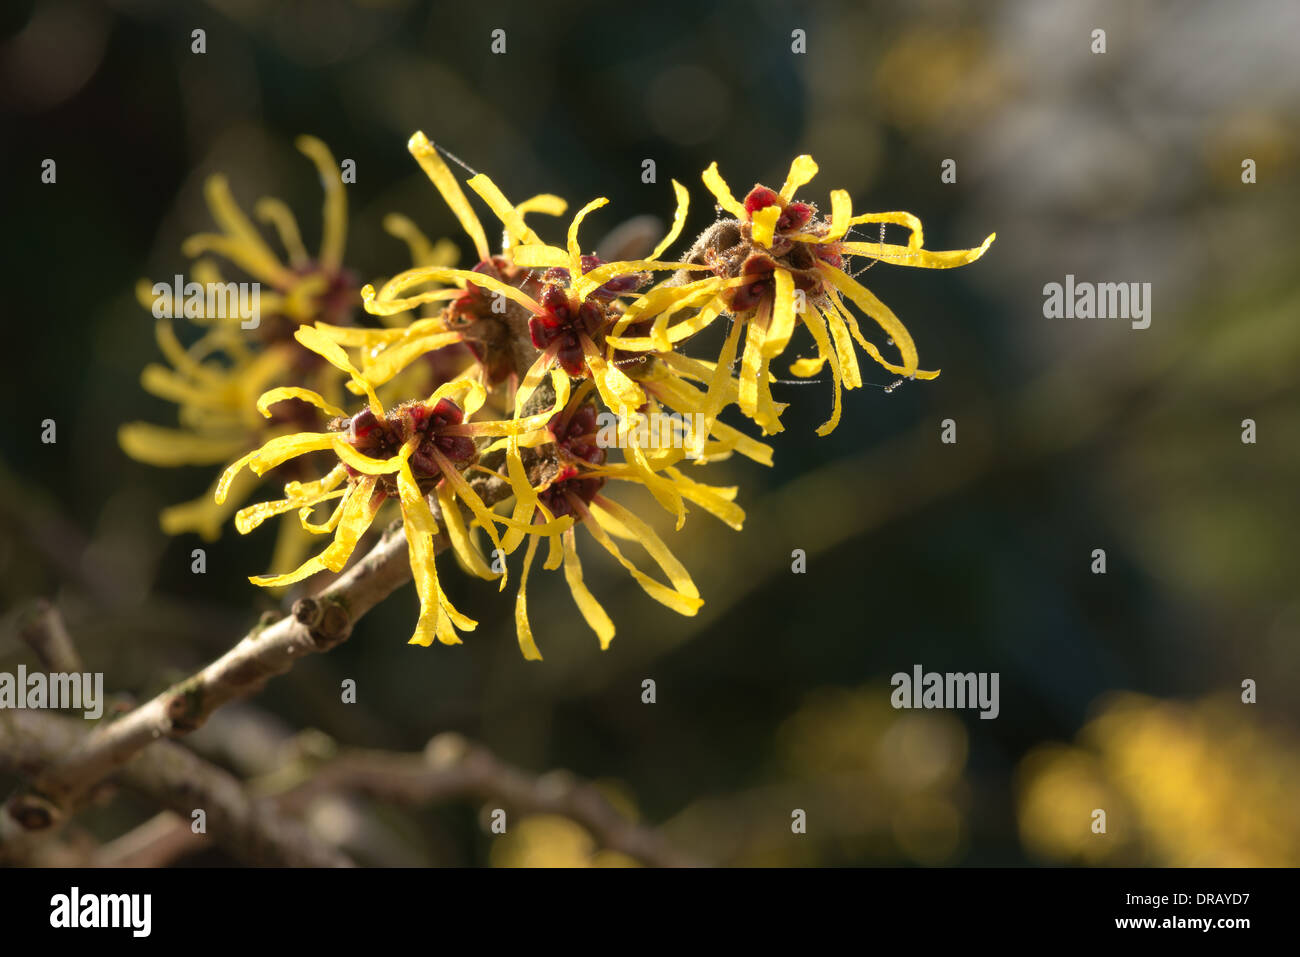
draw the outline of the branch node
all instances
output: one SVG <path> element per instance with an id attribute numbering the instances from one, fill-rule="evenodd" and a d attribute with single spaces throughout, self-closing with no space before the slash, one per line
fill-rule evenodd
<path id="1" fill-rule="evenodd" d="M 25 831 L 38 831 L 48 829 L 61 819 L 62 815 L 57 806 L 42 796 L 29 792 L 22 792 L 11 798 L 6 807 L 7 812 Z"/>

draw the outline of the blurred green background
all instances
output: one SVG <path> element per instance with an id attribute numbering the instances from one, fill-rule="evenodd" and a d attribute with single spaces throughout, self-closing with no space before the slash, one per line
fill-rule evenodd
<path id="1" fill-rule="evenodd" d="M 143 698 L 225 650 L 274 600 L 245 581 L 267 565 L 273 535 L 225 535 L 208 548 L 207 575 L 190 574 L 191 537 L 165 538 L 156 513 L 210 485 L 210 469 L 155 469 L 126 459 L 115 436 L 125 420 L 174 424 L 174 408 L 139 389 L 140 368 L 159 358 L 150 316 L 134 301 L 133 283 L 186 270 L 180 240 L 210 226 L 201 181 L 224 171 L 242 207 L 273 194 L 295 209 L 309 248 L 320 236 L 320 181 L 292 140 L 309 132 L 355 163 L 346 262 L 367 281 L 406 267 L 407 250 L 380 227 L 390 211 L 469 246 L 404 145 L 419 128 L 517 197 L 555 191 L 575 208 L 597 195 L 612 201 L 583 227 L 592 237 L 637 214 L 671 215 L 671 176 L 691 189 L 690 237 L 714 216 L 699 174 L 714 159 L 735 190 L 780 182 L 793 155 L 812 152 L 822 171 L 802 195 L 849 189 L 857 209 L 914 211 L 936 250 L 999 239 L 977 265 L 940 273 L 878 265 L 862 278 L 905 321 L 936 380 L 846 393 L 843 424 L 827 439 L 813 433 L 830 411 L 829 384 L 774 387 L 789 409 L 771 470 L 738 458 L 710 469 L 712 481 L 740 486 L 747 527 L 737 534 L 700 513 L 666 539 L 691 570 L 707 603 L 697 619 L 682 619 L 651 601 L 612 563 L 587 555 L 588 580 L 619 629 L 602 654 L 557 575 L 537 576 L 529 601 L 544 664 L 524 662 L 515 643 L 511 601 L 487 583 L 444 572 L 454 602 L 482 623 L 460 648 L 406 646 L 417 603 L 409 585 L 366 618 L 342 648 L 308 659 L 193 741 L 241 772 L 239 715 L 268 728 L 318 728 L 341 745 L 417 750 L 436 732 L 456 729 L 529 770 L 563 767 L 602 782 L 619 802 L 707 861 L 741 864 L 1300 864 L 1300 650 L 1300 508 L 1300 231 L 1300 73 L 1293 67 L 1300 8 L 1290 3 L 659 3 L 642 10 L 610 4 L 44 0 L 6 4 L 0 15 L 7 361 L 0 521 L 1 671 L 32 660 L 13 636 L 14 610 L 36 595 L 52 597 L 107 686 Z M 468 804 L 416 810 L 362 806 L 365 863 L 610 863 L 572 823 L 538 817 L 493 839 Z M 891 710 L 889 676 L 919 663 L 927 670 L 1000 672 L 1001 716 Z M 1042 287 L 1070 273 L 1080 280 L 1153 283 L 1152 325 L 1043 318 Z M 110 838 L 149 813 L 125 799 L 86 817 L 91 832 Z M 1106 839 L 1088 832 L 1093 807 L 1109 809 Z M 790 833 L 791 808 L 809 811 L 808 835 Z M 339 703 L 342 679 L 358 681 L 358 704 Z M 1258 704 L 1239 703 L 1244 678 L 1259 682 Z M 942 419 L 957 421 L 957 445 L 939 443 Z M 57 185 L 39 183 L 45 157 L 57 159 Z M 1091 574 L 1092 549 L 1107 550 L 1107 574 Z M 206 30 L 207 54 L 190 53 L 192 29 Z M 57 444 L 39 442 L 45 418 L 57 420 Z M 657 681 L 658 703 L 641 704 L 643 679 Z M 1242 419 L 1257 421 L 1258 443 L 1242 444 Z M 791 574 L 794 548 L 808 553 L 807 574 Z M 940 163 L 956 159 L 957 183 L 940 182 Z M 507 53 L 488 51 L 495 28 L 506 30 Z M 1257 161 L 1258 183 L 1240 181 L 1245 157 Z M 1095 28 L 1107 31 L 1107 53 L 1090 52 Z M 640 181 L 645 158 L 656 160 L 658 183 Z M 807 54 L 791 52 L 793 29 L 806 31 Z"/>

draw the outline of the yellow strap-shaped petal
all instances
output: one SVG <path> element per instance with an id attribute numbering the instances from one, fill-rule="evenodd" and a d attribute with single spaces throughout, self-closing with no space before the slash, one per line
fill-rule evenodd
<path id="1" fill-rule="evenodd" d="M 468 282 L 501 294 L 535 313 L 542 312 L 540 304 L 517 288 L 484 273 L 441 267 L 419 267 L 404 272 L 386 282 L 377 293 L 371 285 L 364 286 L 360 292 L 367 312 L 376 315 L 388 315 L 404 311 L 436 298 L 446 298 L 445 290 L 437 290 L 403 298 L 399 295 L 405 290 L 429 281 L 450 282 L 460 284 Z"/>
<path id="2" fill-rule="evenodd" d="M 597 267 L 571 283 L 570 289 L 580 300 L 584 300 L 596 290 L 611 280 L 621 276 L 639 272 L 656 271 L 701 270 L 711 268 L 706 265 L 675 262 L 666 262 L 651 259 L 647 260 L 617 261 L 606 263 Z"/>
<path id="3" fill-rule="evenodd" d="M 775 227 L 782 212 L 781 206 L 771 205 L 755 211 L 751 216 L 753 241 L 765 248 L 770 248 L 773 242 Z"/>
<path id="4" fill-rule="evenodd" d="M 599 495 L 593 501 L 590 511 L 583 509 L 592 520 L 583 523 L 597 540 L 632 576 L 646 593 L 680 614 L 693 616 L 703 604 L 690 575 L 649 526 L 628 510 Z M 610 516 L 634 532 L 647 552 L 669 578 L 672 587 L 666 586 L 642 572 L 624 556 L 602 526 L 602 518 Z"/>
<path id="5" fill-rule="evenodd" d="M 489 568 L 482 556 L 471 540 L 464 523 L 450 483 L 440 483 L 436 492 L 440 504 L 442 517 L 453 549 L 474 576 L 487 580 L 497 579 L 498 575 Z"/>
<path id="6" fill-rule="evenodd" d="M 848 229 L 852 218 L 851 205 L 851 198 L 848 192 L 841 189 L 831 190 L 832 213 L 828 231 L 822 237 L 822 242 L 829 242 L 837 240 L 844 236 Z"/>
<path id="7" fill-rule="evenodd" d="M 320 500 L 324 494 L 333 490 L 347 477 L 348 471 L 342 464 L 338 464 L 332 470 L 319 480 L 305 483 L 294 480 L 286 483 L 284 487 L 285 498 L 293 500 L 299 505 L 313 503 Z"/>
<path id="8" fill-rule="evenodd" d="M 256 278 L 264 279 L 276 286 L 283 287 L 291 283 L 294 277 L 293 273 L 282 265 L 253 225 L 234 202 L 227 179 L 219 174 L 208 178 L 204 186 L 205 198 L 213 217 L 226 235 L 201 234 L 187 239 L 182 245 L 183 254 L 192 258 L 206 251 L 217 252 L 239 265 Z"/>
<path id="9" fill-rule="evenodd" d="M 542 241 L 532 229 L 528 227 L 519 211 L 509 202 L 501 191 L 489 177 L 479 173 L 467 181 L 467 185 L 477 193 L 500 219 L 513 243 L 538 244 Z"/>
<path id="10" fill-rule="evenodd" d="M 273 438 L 260 448 L 243 456 L 225 470 L 214 491 L 214 499 L 219 504 L 223 504 L 231 482 L 236 474 L 247 464 L 255 474 L 260 475 L 289 459 L 308 452 L 325 450 L 331 447 L 333 435 L 321 433 L 295 433 Z"/>
<path id="11" fill-rule="evenodd" d="M 796 325 L 796 315 L 793 277 L 787 269 L 778 268 L 773 271 L 775 290 L 771 323 L 763 342 L 762 352 L 766 357 L 771 358 L 779 355 L 784 351 L 792 336 Z"/>
<path id="12" fill-rule="evenodd" d="M 435 186 L 472 241 L 480 261 L 490 259 L 491 253 L 484 230 L 452 172 L 447 166 L 434 146 L 421 131 L 417 131 L 408 141 L 408 150 Z"/>
<path id="13" fill-rule="evenodd" d="M 725 311 L 726 307 L 722 300 L 715 298 L 692 316 L 665 329 L 652 328 L 650 337 L 638 337 L 606 336 L 606 344 L 621 350 L 643 352 L 656 352 L 667 355 L 673 344 L 691 338 L 710 325 Z M 737 283 L 733 279 L 716 288 L 723 288 Z"/>
<path id="14" fill-rule="evenodd" d="M 321 556 L 326 567 L 335 572 L 341 571 L 351 556 L 362 536 L 369 528 L 378 509 L 378 503 L 374 499 L 374 490 L 378 479 L 370 476 L 362 476 L 354 481 L 350 495 L 346 496 L 342 514 L 335 530 L 335 539 Z"/>
<path id="15" fill-rule="evenodd" d="M 518 245 L 511 248 L 510 256 L 514 264 L 522 268 L 570 268 L 570 259 L 567 251 L 557 247 L 544 245 Z"/>
<path id="16" fill-rule="evenodd" d="M 546 535 L 548 539 L 548 556 L 543 565 L 544 569 L 553 571 L 561 567 L 563 560 L 562 535 L 558 534 L 540 533 Z M 550 526 L 554 524 L 552 513 L 543 505 L 539 502 L 536 510 L 542 515 L 545 521 L 545 526 Z M 572 516 L 565 516 L 570 522 L 562 531 L 567 531 L 573 527 Z M 538 524 L 538 528 L 544 527 Z"/>
<path id="17" fill-rule="evenodd" d="M 744 206 L 736 200 L 725 181 L 720 174 L 715 160 L 702 174 L 702 179 L 707 188 L 712 192 L 720 206 L 738 219 L 743 221 L 748 218 Z"/>
<path id="18" fill-rule="evenodd" d="M 336 326 L 320 322 L 314 323 L 314 327 L 329 339 L 344 347 L 370 349 L 415 336 L 447 331 L 440 319 L 426 318 L 417 320 L 401 327 L 393 328 L 369 328 Z M 442 291 L 447 293 L 449 298 L 457 297 L 464 292 L 458 288 L 452 288 Z"/>
<path id="19" fill-rule="evenodd" d="M 346 352 L 337 344 L 320 331 L 312 326 L 299 326 L 294 333 L 295 339 L 302 345 L 321 356 L 337 368 L 348 373 L 357 384 L 363 388 L 367 397 L 370 409 L 377 418 L 385 418 L 385 411 L 374 390 L 348 358 Z"/>
<path id="20" fill-rule="evenodd" d="M 878 243 L 858 242 L 842 242 L 841 249 L 845 254 L 865 256 L 895 265 L 937 269 L 956 268 L 978 260 L 997 237 L 992 232 L 979 247 L 961 250 L 935 251 L 912 247 Z"/>
<path id="21" fill-rule="evenodd" d="M 876 322 L 892 339 L 903 360 L 901 374 L 910 375 L 916 372 L 918 359 L 915 345 L 909 333 L 894 313 L 870 291 L 842 271 L 823 262 L 818 267 L 823 276 L 829 280 L 836 289 L 843 293 Z"/>
<path id="22" fill-rule="evenodd" d="M 717 277 L 707 277 L 681 285 L 657 285 L 643 293 L 627 307 L 614 329 L 615 333 L 621 333 L 631 322 L 644 316 L 650 318 L 656 315 L 660 310 L 670 308 L 681 301 L 694 299 L 697 295 L 716 292 L 720 281 Z"/>
<path id="23" fill-rule="evenodd" d="M 164 355 L 176 370 L 200 381 L 219 382 L 222 377 L 222 370 L 214 366 L 205 366 L 200 363 L 180 343 L 174 332 L 171 322 L 164 318 L 155 322 L 155 337 Z"/>
<path id="24" fill-rule="evenodd" d="M 515 401 L 515 418 L 523 418 L 523 409 L 529 399 L 553 365 L 559 348 L 558 341 L 550 346 L 540 354 L 525 374 L 516 392 Z"/>
<path id="25" fill-rule="evenodd" d="M 297 503 L 287 500 L 257 503 L 240 509 L 235 515 L 235 525 L 240 534 L 247 534 L 259 526 L 267 519 L 276 515 L 292 510 L 297 507 Z"/>
<path id="26" fill-rule="evenodd" d="M 337 528 L 343 514 L 345 502 L 340 500 L 324 523 L 317 523 L 310 520 L 316 505 L 303 506 L 299 510 L 299 525 L 303 530 L 312 534 L 332 534 Z M 346 494 L 346 488 L 330 494 L 319 501 L 324 501 Z"/>
<path id="27" fill-rule="evenodd" d="M 811 309 L 805 317 L 805 324 L 812 334 L 820 355 L 830 363 L 833 383 L 833 406 L 831 418 L 816 429 L 819 435 L 825 436 L 836 428 L 840 420 L 842 408 L 841 389 L 842 376 L 838 357 L 831 345 L 824 321 L 819 312 Z"/>
<path id="28" fill-rule="evenodd" d="M 829 297 L 856 341 L 876 362 L 889 371 L 899 375 L 909 375 L 920 380 L 931 380 L 939 376 L 940 370 L 930 371 L 917 370 L 912 373 L 905 372 L 904 368 L 885 359 L 875 344 L 866 339 L 861 332 L 855 318 L 831 288 Z"/>
<path id="29" fill-rule="evenodd" d="M 458 498 L 465 503 L 487 535 L 494 547 L 504 553 L 501 541 L 494 522 L 498 517 L 488 509 L 479 496 L 452 463 L 433 446 L 430 451 L 433 458 L 439 465 L 443 479 L 450 483 Z M 501 590 L 505 587 L 508 575 L 504 571 L 501 576 Z"/>
<path id="30" fill-rule="evenodd" d="M 398 472 L 402 463 L 407 459 L 418 442 L 419 438 L 412 438 L 395 455 L 386 459 L 377 459 L 363 454 L 350 445 L 343 434 L 336 433 L 331 436 L 333 450 L 343 462 L 355 470 L 366 475 L 392 475 Z"/>
<path id="31" fill-rule="evenodd" d="M 680 235 L 684 226 L 689 207 L 689 192 L 679 183 L 674 178 L 671 182 L 673 187 L 677 202 L 674 218 L 669 231 L 648 257 L 651 260 L 657 260 L 677 239 Z"/>
<path id="32" fill-rule="evenodd" d="M 322 239 L 319 258 L 320 264 L 330 271 L 337 270 L 342 264 L 347 228 L 347 211 L 346 198 L 340 170 L 331 152 L 325 144 L 315 137 L 304 135 L 298 137 L 295 142 L 296 147 L 314 162 L 320 174 L 325 193 L 323 212 Z"/>
<path id="33" fill-rule="evenodd" d="M 574 530 L 570 529 L 562 537 L 564 575 L 576 605 L 589 627 L 596 633 L 602 650 L 607 650 L 616 632 L 612 621 L 585 584 L 583 573 L 576 547 L 576 536 Z"/>
<path id="34" fill-rule="evenodd" d="M 390 381 L 420 357 L 463 341 L 463 335 L 459 332 L 441 332 L 412 338 L 391 344 L 381 350 L 366 363 L 364 378 L 375 386 L 381 385 Z"/>
<path id="35" fill-rule="evenodd" d="M 696 455 L 701 453 L 708 435 L 715 427 L 714 423 L 729 397 L 729 387 L 732 381 L 730 370 L 736 357 L 740 333 L 744 323 L 733 319 L 722 348 L 713 377 L 709 383 L 703 406 L 704 426 L 702 433 L 694 435 L 693 450 Z M 741 386 L 737 383 L 738 394 Z"/>
<path id="36" fill-rule="evenodd" d="M 315 391 L 301 387 L 290 386 L 274 388 L 263 393 L 258 399 L 256 405 L 259 412 L 266 418 L 272 418 L 271 406 L 286 399 L 299 399 L 312 405 L 332 416 L 341 417 L 346 416 L 346 412 L 326 400 Z"/>
<path id="37" fill-rule="evenodd" d="M 433 256 L 434 246 L 424 233 L 410 218 L 398 213 L 387 213 L 382 222 L 385 231 L 406 243 L 410 252 L 413 265 L 434 265 L 429 261 Z"/>
<path id="38" fill-rule="evenodd" d="M 666 470 L 682 496 L 699 505 L 735 530 L 741 530 L 745 516 L 744 511 L 732 501 L 737 493 L 737 487 L 715 487 L 696 482 L 687 477 L 676 468 L 671 467 Z"/>
<path id="39" fill-rule="evenodd" d="M 581 248 L 578 241 L 578 231 L 581 223 L 589 213 L 608 204 L 608 199 L 602 197 L 591 201 L 577 213 L 570 224 L 567 234 L 567 246 L 571 281 L 575 281 L 582 275 L 581 258 Z"/>
<path id="40" fill-rule="evenodd" d="M 606 362 L 590 339 L 584 333 L 580 338 L 583 348 L 587 366 L 603 400 L 610 408 L 638 407 L 646 401 L 644 393 L 636 383 L 616 366 Z"/>
<path id="41" fill-rule="evenodd" d="M 836 310 L 832 309 L 819 309 L 827 324 L 840 362 L 845 388 L 850 389 L 861 387 L 862 380 L 851 336 L 844 322 Z"/>
<path id="42" fill-rule="evenodd" d="M 295 570 L 282 574 L 263 576 L 250 576 L 248 581 L 261 587 L 281 587 L 296 583 L 320 572 L 327 570 L 322 553 L 309 559 Z"/>
<path id="43" fill-rule="evenodd" d="M 792 200 L 799 189 L 811 181 L 818 171 L 818 166 L 810 155 L 804 154 L 796 157 L 792 162 L 786 179 L 780 191 L 781 197 L 788 202 Z"/>
<path id="44" fill-rule="evenodd" d="M 478 411 L 486 401 L 486 390 L 482 382 L 468 374 L 464 374 L 437 387 L 423 403 L 431 409 L 443 398 L 453 399 L 464 412 L 464 418 L 467 419 Z"/>
<path id="45" fill-rule="evenodd" d="M 923 246 L 923 230 L 921 220 L 913 214 L 903 211 L 859 214 L 851 219 L 850 225 L 861 225 L 883 223 L 903 226 L 910 231 L 908 245 L 913 248 L 919 248 Z"/>
<path id="46" fill-rule="evenodd" d="M 516 210 L 522 215 L 534 212 L 555 216 L 563 215 L 567 209 L 567 202 L 561 197 L 551 194 L 538 194 L 519 203 Z"/>
<path id="47" fill-rule="evenodd" d="M 542 656 L 536 644 L 528 617 L 526 588 L 537 545 L 537 537 L 529 536 L 522 569 L 520 586 L 517 594 L 514 612 L 518 642 L 522 653 L 526 660 L 542 660 Z"/>
<path id="48" fill-rule="evenodd" d="M 260 221 L 273 225 L 289 257 L 290 264 L 295 267 L 305 267 L 310 260 L 302 240 L 296 219 L 286 203 L 272 197 L 262 197 L 254 204 L 254 213 Z"/>
<path id="49" fill-rule="evenodd" d="M 357 542 L 372 521 L 375 509 L 370 506 L 375 479 L 366 477 L 358 480 L 349 490 L 343 505 L 343 516 L 338 524 L 333 542 L 320 554 L 310 559 L 294 571 L 279 575 L 249 577 L 251 582 L 262 587 L 278 587 L 294 583 L 323 570 L 341 571 L 354 550 Z"/>
<path id="50" fill-rule="evenodd" d="M 686 514 L 681 494 L 671 482 L 656 474 L 650 466 L 642 449 L 629 441 L 625 452 L 629 463 L 635 470 L 644 486 L 667 512 L 675 516 L 677 531 L 684 526 Z"/>
<path id="51" fill-rule="evenodd" d="M 434 539 L 438 532 L 437 523 L 413 476 L 408 462 L 404 461 L 396 477 L 414 583 L 420 600 L 420 615 L 410 643 L 428 646 L 436 639 L 445 644 L 461 643 L 454 626 L 459 626 L 466 630 L 473 630 L 475 623 L 456 612 L 444 595 L 438 583 Z"/>
<path id="52" fill-rule="evenodd" d="M 697 443 L 703 441 L 703 437 L 711 434 L 719 439 L 722 445 L 732 448 L 754 461 L 769 466 L 773 464 L 773 447 L 747 436 L 728 425 L 716 420 L 716 410 L 711 421 L 708 416 L 707 395 L 700 392 L 679 378 L 665 376 L 651 386 L 658 396 L 676 411 L 693 415 L 699 413 L 704 417 L 705 427 L 700 436 L 693 436 Z M 729 380 L 734 384 L 729 388 L 724 381 L 719 390 L 723 402 L 735 395 L 734 380 Z M 692 443 L 692 451 L 702 451 L 702 446 Z"/>

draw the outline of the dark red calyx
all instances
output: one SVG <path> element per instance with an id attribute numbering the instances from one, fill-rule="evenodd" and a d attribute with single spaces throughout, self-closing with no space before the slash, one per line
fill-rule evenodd
<path id="1" fill-rule="evenodd" d="M 568 496 L 573 496 L 588 505 L 606 482 L 604 478 L 586 473 L 578 463 L 583 462 L 596 466 L 602 465 L 606 460 L 608 452 L 597 443 L 598 419 L 596 407 L 590 403 L 584 403 L 578 409 L 553 416 L 548 425 L 560 454 L 560 470 L 546 489 L 539 493 L 539 499 L 556 517 L 576 512 Z"/>
<path id="2" fill-rule="evenodd" d="M 729 306 L 735 311 L 739 312 L 754 308 L 764 299 L 774 293 L 774 283 L 773 272 L 777 264 L 771 257 L 761 253 L 755 253 L 748 257 L 741 269 L 741 275 L 747 278 L 747 282 L 731 291 Z"/>
<path id="3" fill-rule="evenodd" d="M 785 207 L 785 202 L 779 194 L 770 188 L 760 185 L 755 185 L 747 195 L 744 201 L 744 207 L 747 213 L 751 218 L 755 212 L 774 205 Z"/>
<path id="4" fill-rule="evenodd" d="M 480 320 L 493 315 L 492 308 L 495 297 L 494 291 L 467 281 L 464 293 L 448 305 L 445 315 L 448 320 L 455 323 L 466 323 Z M 493 257 L 476 264 L 471 271 L 505 282 L 510 265 L 503 257 Z"/>
<path id="5" fill-rule="evenodd" d="M 570 297 L 560 285 L 548 284 L 543 290 L 540 302 L 542 312 L 535 314 L 529 321 L 529 334 L 534 347 L 545 350 L 558 342 L 557 359 L 563 369 L 571 375 L 582 375 L 586 367 L 582 341 L 584 335 L 594 340 L 599 337 L 607 321 L 604 306 L 590 300 L 582 302 Z"/>
<path id="6" fill-rule="evenodd" d="M 810 221 L 814 213 L 813 207 L 807 204 L 799 202 L 794 202 L 786 205 L 778 220 L 775 228 L 777 232 L 791 231 L 800 229 Z"/>

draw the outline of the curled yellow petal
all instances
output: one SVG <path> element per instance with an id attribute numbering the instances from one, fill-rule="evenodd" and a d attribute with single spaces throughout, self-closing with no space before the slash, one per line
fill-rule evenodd
<path id="1" fill-rule="evenodd" d="M 822 237 L 822 242 L 829 242 L 840 239 L 848 230 L 852 216 L 851 211 L 851 198 L 848 192 L 841 189 L 831 191 L 832 213 L 828 231 Z"/>
<path id="2" fill-rule="evenodd" d="M 677 201 L 674 217 L 669 231 L 651 253 L 648 259 L 657 260 L 672 244 L 681 234 L 689 208 L 689 192 L 675 179 L 671 181 Z"/>
<path id="3" fill-rule="evenodd" d="M 541 240 L 532 229 L 528 227 L 519 211 L 514 207 L 490 178 L 483 174 L 477 174 L 467 181 L 467 185 L 477 193 L 500 219 L 513 243 L 540 244 Z"/>
<path id="4" fill-rule="evenodd" d="M 335 433 L 330 436 L 333 450 L 343 462 L 357 471 L 367 475 L 392 475 L 398 472 L 402 463 L 408 458 L 419 438 L 412 438 L 392 457 L 385 459 L 376 459 L 359 452 L 349 444 L 343 434 Z"/>
<path id="5" fill-rule="evenodd" d="M 323 357 L 337 368 L 350 374 L 352 378 L 365 392 L 371 410 L 377 418 L 385 418 L 385 411 L 374 390 L 348 358 L 344 350 L 324 333 L 313 326 L 299 326 L 294 333 L 294 338 L 305 347 Z"/>
<path id="6" fill-rule="evenodd" d="M 652 260 L 612 261 L 599 266 L 571 282 L 570 287 L 572 293 L 583 301 L 596 290 L 614 278 L 638 272 L 659 271 L 701 270 L 711 268 L 706 265 Z"/>
<path id="7" fill-rule="evenodd" d="M 538 194 L 523 201 L 517 205 L 516 210 L 522 215 L 533 212 L 541 213 L 546 215 L 559 216 L 564 214 L 567 209 L 567 202 L 561 197 L 551 194 Z"/>
<path id="8" fill-rule="evenodd" d="M 979 247 L 969 249 L 945 251 L 934 251 L 916 247 L 864 242 L 842 242 L 841 249 L 845 254 L 865 256 L 895 265 L 937 269 L 955 268 L 979 260 L 995 239 L 997 234 L 991 233 Z"/>
<path id="9" fill-rule="evenodd" d="M 648 595 L 680 614 L 693 616 L 703 604 L 693 582 L 685 569 L 649 526 L 632 513 L 602 496 L 596 496 L 587 514 L 593 519 L 583 523 L 605 550 L 625 568 Z M 611 516 L 634 532 L 641 544 L 669 578 L 672 587 L 667 587 L 644 573 L 624 556 L 602 526 L 601 519 L 606 516 Z"/>
<path id="10" fill-rule="evenodd" d="M 805 317 L 805 324 L 812 334 L 820 355 L 829 361 L 833 379 L 833 406 L 831 418 L 816 429 L 819 435 L 825 436 L 836 428 L 841 417 L 842 405 L 841 389 L 842 377 L 839 359 L 831 345 L 827 332 L 825 322 L 820 313 L 812 309 Z"/>
<path id="11" fill-rule="evenodd" d="M 608 204 L 608 198 L 597 198 L 586 205 L 576 214 L 569 226 L 567 236 L 567 246 L 571 279 L 575 279 L 582 275 L 581 254 L 581 248 L 578 241 L 578 232 L 581 223 L 589 213 Z"/>
<path id="12" fill-rule="evenodd" d="M 242 534 L 247 534 L 262 524 L 266 519 L 291 510 L 298 507 L 297 503 L 288 500 L 261 502 L 241 509 L 236 513 L 235 520 L 236 529 Z"/>
<path id="13" fill-rule="evenodd" d="M 455 177 L 434 146 L 421 131 L 417 131 L 408 141 L 408 150 L 435 186 L 472 241 L 480 261 L 490 259 L 491 253 L 484 230 Z"/>
<path id="14" fill-rule="evenodd" d="M 322 238 L 319 261 L 329 271 L 337 270 L 342 264 L 347 225 L 347 211 L 346 198 L 340 170 L 331 152 L 325 144 L 315 137 L 304 135 L 295 140 L 296 147 L 316 164 L 325 191 Z"/>
<path id="15" fill-rule="evenodd" d="M 263 416 L 268 418 L 272 417 L 271 406 L 286 399 L 298 399 L 308 403 L 335 417 L 346 417 L 346 412 L 326 400 L 315 391 L 304 388 L 291 386 L 274 388 L 263 393 L 257 400 L 256 407 Z"/>
<path id="16" fill-rule="evenodd" d="M 823 276 L 829 280 L 834 287 L 843 293 L 876 322 L 892 339 L 903 360 L 901 375 L 911 375 L 917 371 L 918 356 L 913 340 L 897 316 L 869 290 L 842 271 L 823 262 L 818 267 Z"/>
<path id="17" fill-rule="evenodd" d="M 371 285 L 364 286 L 361 291 L 363 303 L 368 312 L 375 315 L 389 315 L 408 310 L 425 302 L 447 297 L 445 289 L 420 293 L 404 298 L 399 294 L 410 288 L 431 281 L 447 282 L 460 284 L 471 283 L 509 298 L 535 313 L 542 311 L 540 304 L 517 288 L 486 274 L 467 270 L 431 266 L 415 268 L 404 272 L 386 282 L 377 293 Z"/>
<path id="18" fill-rule="evenodd" d="M 706 186 L 713 194 L 721 207 L 742 221 L 748 218 L 744 206 L 735 199 L 727 184 L 718 171 L 717 162 L 712 162 L 702 175 L 702 179 Z"/>
<path id="19" fill-rule="evenodd" d="M 263 197 L 254 204 L 254 214 L 263 222 L 271 224 L 275 229 L 289 257 L 290 264 L 296 267 L 302 267 L 308 265 L 309 257 L 302 241 L 296 219 L 287 204 L 278 199 L 270 197 Z"/>

